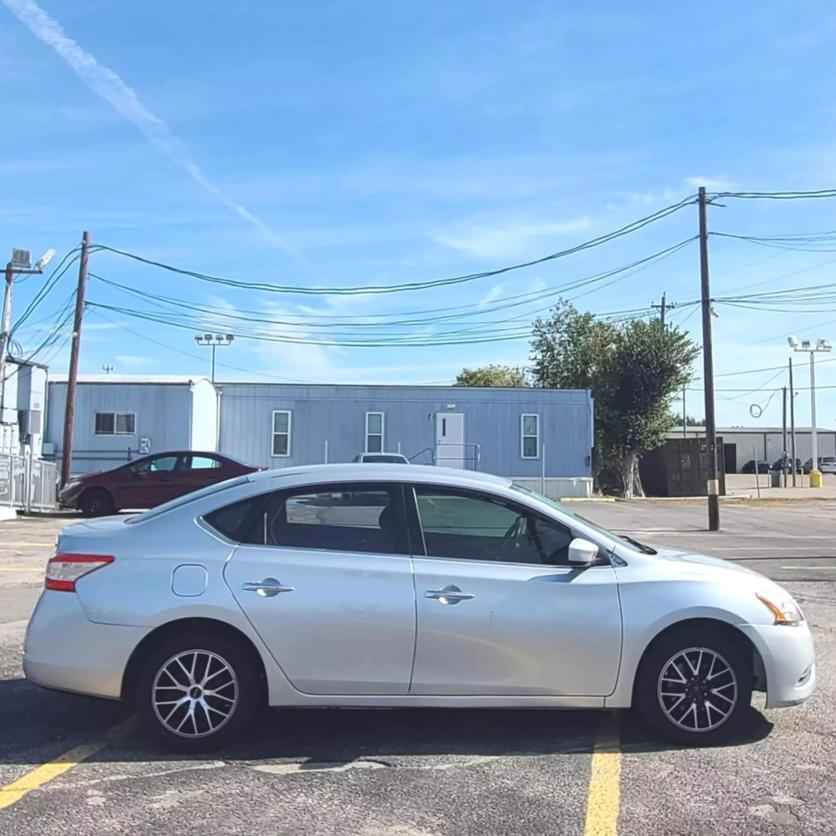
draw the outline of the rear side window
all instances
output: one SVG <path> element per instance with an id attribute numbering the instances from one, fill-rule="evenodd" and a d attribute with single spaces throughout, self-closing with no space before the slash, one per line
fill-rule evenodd
<path id="1" fill-rule="evenodd" d="M 262 495 L 243 500 L 224 507 L 207 514 L 204 518 L 209 525 L 230 540 L 237 542 L 246 541 L 256 522 L 263 514 L 266 498 Z"/>
<path id="2" fill-rule="evenodd" d="M 279 492 L 273 495 L 261 517 L 253 526 L 245 542 L 277 547 L 391 554 L 408 554 L 406 528 L 403 519 L 403 500 L 400 486 L 376 483 L 359 485 L 354 483 L 303 488 Z"/>

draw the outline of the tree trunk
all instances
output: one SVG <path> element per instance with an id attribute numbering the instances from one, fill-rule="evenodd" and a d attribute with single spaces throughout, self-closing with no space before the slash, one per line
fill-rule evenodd
<path id="1" fill-rule="evenodd" d="M 635 453 L 627 453 L 621 458 L 622 497 L 626 499 L 632 499 L 634 495 L 635 478 L 637 467 Z"/>
<path id="2" fill-rule="evenodd" d="M 645 498 L 645 493 L 643 489 L 639 466 L 639 457 L 635 455 L 634 460 L 634 496 Z"/>

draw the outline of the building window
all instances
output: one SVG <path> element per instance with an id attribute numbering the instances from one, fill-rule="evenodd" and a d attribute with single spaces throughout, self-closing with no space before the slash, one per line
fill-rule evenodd
<path id="1" fill-rule="evenodd" d="M 384 452 L 384 412 L 366 412 L 366 441 L 365 452 L 372 453 Z"/>
<path id="2" fill-rule="evenodd" d="M 291 430 L 291 411 L 287 410 L 274 410 L 272 416 L 272 455 L 275 457 L 286 457 L 290 456 Z"/>
<path id="3" fill-rule="evenodd" d="M 540 443 L 539 442 L 539 414 L 523 414 L 521 417 L 521 457 L 524 459 L 535 459 L 539 458 Z"/>
<path id="4" fill-rule="evenodd" d="M 135 433 L 135 413 L 129 412 L 97 412 L 95 415 L 95 435 L 131 435 Z"/>

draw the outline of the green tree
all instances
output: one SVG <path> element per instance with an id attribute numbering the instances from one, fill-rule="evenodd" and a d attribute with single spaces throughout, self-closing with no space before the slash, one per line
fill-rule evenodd
<path id="1" fill-rule="evenodd" d="M 590 388 L 595 400 L 595 467 L 598 478 L 606 471 L 613 476 L 622 495 L 629 498 L 641 490 L 638 480 L 638 456 L 660 445 L 670 427 L 671 402 L 690 378 L 690 367 L 699 351 L 686 334 L 675 328 L 664 327 L 659 320 L 634 320 L 620 325 L 604 322 L 587 313 L 581 313 L 562 299 L 547 318 L 535 320 L 531 345 L 534 385 L 555 388 Z"/>
<path id="2" fill-rule="evenodd" d="M 455 384 L 456 386 L 514 388 L 524 387 L 528 385 L 523 368 L 494 364 L 490 364 L 484 367 L 472 368 L 464 368 L 457 376 Z"/>

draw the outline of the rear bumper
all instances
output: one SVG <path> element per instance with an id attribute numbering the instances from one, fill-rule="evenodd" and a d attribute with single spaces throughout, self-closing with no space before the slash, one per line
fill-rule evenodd
<path id="1" fill-rule="evenodd" d="M 141 639 L 149 632 L 148 628 L 119 626 L 93 623 L 86 616 L 75 593 L 46 590 L 42 593 L 28 626 L 24 643 L 23 666 L 25 677 L 35 684 L 45 687 L 114 699 L 120 698 L 124 672 L 130 655 Z"/>
<path id="2" fill-rule="evenodd" d="M 788 707 L 802 703 L 808 699 L 815 690 L 816 680 L 815 656 L 812 636 L 806 621 L 797 626 L 767 625 L 743 625 L 739 627 L 748 636 L 757 649 L 763 662 L 766 678 L 766 708 Z"/>

